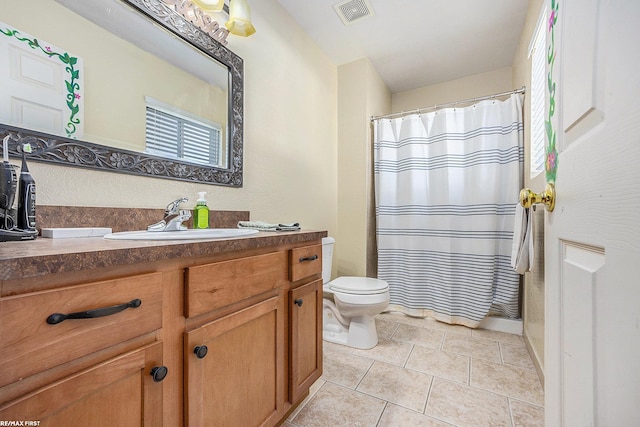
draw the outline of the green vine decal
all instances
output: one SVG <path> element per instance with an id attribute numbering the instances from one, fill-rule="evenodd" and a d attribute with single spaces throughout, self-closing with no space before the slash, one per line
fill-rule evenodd
<path id="1" fill-rule="evenodd" d="M 545 150 L 546 156 L 545 166 L 546 176 L 546 182 L 555 183 L 558 164 L 558 154 L 556 146 L 556 132 L 553 127 L 552 118 L 554 116 L 556 107 L 556 84 L 553 79 L 553 71 L 556 57 L 555 34 L 554 28 L 557 22 L 559 3 L 555 0 L 551 0 L 551 11 L 548 22 L 548 31 L 550 34 L 550 43 L 548 47 L 547 53 L 548 75 L 547 80 L 549 96 L 549 107 L 547 120 L 545 120 L 547 143 Z"/>
<path id="2" fill-rule="evenodd" d="M 67 137 L 73 138 L 77 130 L 77 127 L 80 123 L 79 115 L 80 109 L 78 102 L 81 97 L 79 92 L 80 88 L 79 80 L 80 70 L 76 69 L 78 58 L 71 56 L 66 52 L 55 52 L 52 47 L 47 45 L 43 46 L 36 38 L 31 39 L 21 35 L 18 30 L 8 28 L 4 29 L 0 28 L 0 33 L 10 38 L 13 38 L 28 45 L 32 49 L 39 51 L 51 58 L 55 57 L 64 64 L 66 65 L 65 69 L 68 74 L 68 78 L 65 82 L 67 91 L 66 100 L 66 104 L 70 111 L 70 115 L 66 125 L 65 130 Z"/>

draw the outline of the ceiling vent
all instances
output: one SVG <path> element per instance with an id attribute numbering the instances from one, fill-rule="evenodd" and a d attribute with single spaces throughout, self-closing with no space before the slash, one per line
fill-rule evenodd
<path id="1" fill-rule="evenodd" d="M 369 0 L 347 0 L 338 3 L 333 6 L 336 12 L 345 25 L 349 25 L 359 20 L 374 15 L 374 12 Z"/>

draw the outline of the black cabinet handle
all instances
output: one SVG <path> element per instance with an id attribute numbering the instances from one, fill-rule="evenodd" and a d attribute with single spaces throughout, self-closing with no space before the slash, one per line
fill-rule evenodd
<path id="1" fill-rule="evenodd" d="M 128 308 L 136 308 L 140 306 L 142 302 L 140 299 L 134 299 L 127 303 L 114 306 L 79 312 L 67 314 L 57 313 L 51 314 L 47 319 L 47 324 L 54 325 L 60 323 L 68 319 L 83 319 L 103 317 L 118 313 Z"/>
<path id="2" fill-rule="evenodd" d="M 307 257 L 303 257 L 299 258 L 299 262 L 301 263 L 304 262 L 308 262 L 313 261 L 317 259 L 318 259 L 318 255 L 314 255 Z"/>
<path id="3" fill-rule="evenodd" d="M 153 379 L 154 382 L 160 382 L 164 380 L 168 373 L 168 368 L 164 366 L 157 366 L 151 369 L 150 375 L 154 378 Z"/>
<path id="4" fill-rule="evenodd" d="M 301 307 L 303 304 L 303 299 L 299 298 L 294 301 L 294 304 L 298 306 L 299 307 Z"/>
<path id="5" fill-rule="evenodd" d="M 208 347 L 206 345 L 202 345 L 200 346 L 196 346 L 193 351 L 197 358 L 199 359 L 203 359 L 207 355 L 208 351 Z"/>

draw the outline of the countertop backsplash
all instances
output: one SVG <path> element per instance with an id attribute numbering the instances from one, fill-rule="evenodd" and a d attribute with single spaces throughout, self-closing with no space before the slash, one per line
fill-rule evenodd
<path id="1" fill-rule="evenodd" d="M 43 228 L 107 227 L 112 228 L 113 232 L 140 230 L 145 230 L 147 226 L 156 223 L 164 217 L 164 209 L 133 208 L 86 207 L 64 206 L 56 206 L 38 205 L 36 211 L 36 223 L 39 230 Z M 236 228 L 239 221 L 248 221 L 250 217 L 250 211 L 223 211 L 211 210 L 209 222 L 211 228 Z M 184 223 L 188 228 L 192 228 L 192 219 Z"/>

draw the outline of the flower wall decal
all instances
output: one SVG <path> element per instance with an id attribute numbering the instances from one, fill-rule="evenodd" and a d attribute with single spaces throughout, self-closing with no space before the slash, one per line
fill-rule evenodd
<path id="1" fill-rule="evenodd" d="M 558 164 L 558 154 L 556 146 L 556 133 L 552 119 L 555 113 L 556 105 L 556 85 L 553 74 L 556 57 L 555 34 L 555 25 L 556 27 L 559 8 L 559 2 L 555 0 L 551 0 L 551 10 L 548 23 L 549 40 L 547 51 L 547 88 L 549 96 L 549 101 L 547 118 L 545 121 L 546 139 L 547 143 L 545 149 L 546 159 L 545 163 L 546 181 L 550 183 L 555 183 Z"/>
<path id="2" fill-rule="evenodd" d="M 0 22 L 0 34 L 18 41 L 32 49 L 43 54 L 52 59 L 57 59 L 65 65 L 65 70 L 67 74 L 64 81 L 67 92 L 65 96 L 66 100 L 66 105 L 69 111 L 69 115 L 64 126 L 65 130 L 66 136 L 70 138 L 76 138 L 81 121 L 80 116 L 80 101 L 81 96 L 80 92 L 82 80 L 80 76 L 81 68 L 78 57 L 72 56 L 67 52 L 58 51 L 53 47 L 49 45 L 43 46 L 41 42 L 36 38 L 23 34 L 18 30 Z"/>

